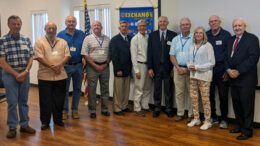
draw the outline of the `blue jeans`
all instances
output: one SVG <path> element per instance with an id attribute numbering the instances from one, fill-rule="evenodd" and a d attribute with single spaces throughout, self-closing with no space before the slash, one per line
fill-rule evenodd
<path id="1" fill-rule="evenodd" d="M 72 78 L 73 86 L 73 94 L 71 110 L 74 111 L 78 111 L 78 106 L 82 91 L 81 91 L 83 76 L 83 67 L 82 63 L 77 63 L 79 64 L 71 65 L 66 64 L 64 67 L 67 73 L 68 77 L 66 81 L 66 93 L 65 100 L 63 108 L 63 112 L 68 112 L 69 110 L 68 98 L 69 94 L 69 90 L 71 78 Z"/>
<path id="2" fill-rule="evenodd" d="M 29 108 L 27 103 L 28 99 L 28 94 L 30 85 L 29 80 L 29 73 L 27 76 L 25 82 L 21 83 L 17 82 L 15 77 L 12 75 L 3 70 L 2 72 L 3 80 L 4 85 L 6 90 L 6 96 L 8 104 L 8 111 L 7 124 L 10 130 L 11 129 L 16 129 L 16 127 L 18 124 L 17 105 L 18 104 L 19 111 L 20 123 L 19 121 L 21 127 L 25 127 L 28 125 L 29 119 L 28 112 Z M 22 71 L 16 71 L 19 73 L 24 72 Z"/>

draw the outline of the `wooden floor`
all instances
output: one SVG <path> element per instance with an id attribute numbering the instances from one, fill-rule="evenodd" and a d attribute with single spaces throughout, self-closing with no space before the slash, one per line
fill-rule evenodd
<path id="1" fill-rule="evenodd" d="M 245 141 L 239 141 L 235 139 L 238 134 L 230 134 L 228 130 L 219 129 L 216 124 L 210 129 L 206 131 L 200 130 L 198 126 L 190 128 L 187 127 L 185 121 L 178 123 L 174 122 L 172 118 L 168 118 L 164 113 L 158 118 L 153 118 L 152 113 L 148 113 L 145 117 L 139 117 L 132 113 L 127 114 L 124 116 L 117 116 L 112 114 L 110 117 L 105 117 L 100 114 L 100 105 L 99 103 L 96 119 L 90 119 L 87 107 L 84 104 L 84 98 L 81 99 L 79 107 L 79 111 L 80 119 L 76 120 L 72 119 L 65 120 L 65 128 L 51 125 L 51 129 L 43 131 L 40 130 L 41 123 L 39 117 L 39 106 L 38 87 L 31 87 L 29 95 L 29 107 L 30 125 L 36 129 L 36 134 L 32 135 L 21 133 L 19 131 L 19 127 L 17 127 L 17 137 L 13 139 L 7 139 L 6 135 L 8 128 L 6 124 L 7 114 L 7 102 L 0 103 L 0 145 L 6 145 L 10 146 L 21 145 L 25 146 L 34 145 L 50 145 L 54 146 L 63 145 L 87 145 L 123 146 L 127 145 L 132 146 L 154 146 L 183 145 L 219 145 L 223 146 L 238 145 L 260 145 L 260 130 L 255 128 L 253 137 Z M 230 124 L 229 128 L 233 128 L 234 126 Z M 109 102 L 111 112 L 111 102 Z"/>

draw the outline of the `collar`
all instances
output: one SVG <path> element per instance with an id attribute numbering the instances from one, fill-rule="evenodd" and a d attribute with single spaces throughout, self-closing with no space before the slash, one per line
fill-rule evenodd
<path id="1" fill-rule="evenodd" d="M 124 36 L 120 31 L 120 35 L 121 35 L 124 40 L 126 36 L 127 38 L 127 34 Z"/>
<path id="2" fill-rule="evenodd" d="M 163 31 L 162 30 L 159 29 L 159 30 L 161 36 L 162 32 L 164 32 L 164 35 L 168 34 L 167 33 L 167 29 Z"/>
<path id="3" fill-rule="evenodd" d="M 145 36 L 143 35 L 139 32 L 136 34 L 144 38 L 148 36 L 147 35 L 146 33 Z"/>
<path id="4" fill-rule="evenodd" d="M 181 34 L 183 33 L 180 33 L 180 37 L 183 38 L 189 38 L 187 39 L 192 38 L 192 34 L 190 32 L 189 35 L 186 37 L 185 37 Z"/>
<path id="5" fill-rule="evenodd" d="M 14 37 L 9 31 L 7 35 L 7 36 L 16 40 L 20 39 L 21 35 L 20 32 L 18 37 Z"/>

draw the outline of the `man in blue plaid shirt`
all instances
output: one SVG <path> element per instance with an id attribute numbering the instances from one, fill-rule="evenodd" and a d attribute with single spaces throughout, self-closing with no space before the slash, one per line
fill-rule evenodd
<path id="1" fill-rule="evenodd" d="M 9 130 L 6 136 L 8 138 L 14 138 L 16 135 L 16 127 L 18 124 L 17 105 L 18 103 L 20 122 L 19 120 L 20 128 L 20 132 L 26 132 L 24 133 L 34 134 L 35 130 L 28 125 L 29 121 L 28 110 L 29 108 L 27 104 L 28 98 L 28 94 L 30 85 L 29 74 L 29 70 L 31 69 L 33 57 L 34 53 L 31 44 L 30 39 L 20 34 L 21 27 L 22 23 L 21 19 L 17 16 L 12 15 L 8 19 L 8 26 L 10 30 L 8 34 L 0 38 L 0 64 L 3 69 L 2 73 L 4 85 L 6 89 L 6 96 L 8 104 L 8 114 L 7 123 Z"/>

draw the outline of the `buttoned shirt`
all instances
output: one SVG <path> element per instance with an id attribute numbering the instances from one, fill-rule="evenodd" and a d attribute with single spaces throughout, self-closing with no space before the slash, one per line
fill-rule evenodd
<path id="1" fill-rule="evenodd" d="M 67 43 L 69 47 L 71 57 L 68 62 L 71 63 L 77 63 L 82 61 L 82 57 L 81 52 L 83 42 L 85 38 L 85 33 L 83 31 L 75 29 L 74 35 L 72 37 L 67 31 L 67 29 L 64 30 L 58 33 L 57 37 L 59 37 L 65 40 Z"/>
<path id="2" fill-rule="evenodd" d="M 207 43 L 202 45 L 198 48 L 196 48 L 196 46 L 193 42 L 192 45 L 190 47 L 189 51 L 189 55 L 187 63 L 188 68 L 190 67 L 188 66 L 194 65 L 195 67 L 195 71 L 190 70 L 190 78 L 211 82 L 212 80 L 212 74 L 215 63 L 214 51 L 212 46 L 208 41 Z"/>
<path id="3" fill-rule="evenodd" d="M 164 32 L 164 40 L 168 40 L 166 39 L 167 29 L 163 31 L 159 29 L 160 35 L 160 41 L 162 37 L 162 33 Z"/>
<path id="4" fill-rule="evenodd" d="M 105 35 L 102 34 L 101 37 L 98 37 L 94 34 L 90 34 L 84 39 L 81 54 L 84 55 L 89 56 L 94 62 L 98 62 L 101 63 L 107 61 L 107 60 L 109 53 L 109 43 L 110 39 Z"/>
<path id="5" fill-rule="evenodd" d="M 22 70 L 26 68 L 30 57 L 32 57 L 34 54 L 31 44 L 31 43 L 30 39 L 20 34 L 18 38 L 16 38 L 10 33 L 9 33 L 4 36 L 0 38 L 0 57 L 5 57 L 7 63 L 14 69 Z"/>
<path id="6" fill-rule="evenodd" d="M 193 35 L 191 33 L 187 36 L 189 37 L 184 37 L 182 36 L 184 35 L 180 34 L 176 37 L 173 38 L 171 46 L 170 53 L 168 54 L 173 55 L 174 55 L 179 65 L 184 66 L 186 66 L 187 61 L 189 53 L 189 50 L 192 43 L 192 39 Z"/>
<path id="7" fill-rule="evenodd" d="M 60 38 L 56 37 L 55 40 L 56 44 L 54 43 L 53 48 L 49 43 L 49 42 L 46 37 L 42 37 L 35 42 L 34 50 L 35 54 L 35 58 L 44 58 L 53 64 L 56 64 L 60 62 L 64 59 L 64 57 L 70 56 L 70 54 L 68 46 L 66 41 Z M 41 80 L 53 81 L 62 80 L 67 78 L 67 75 L 63 66 L 62 66 L 60 74 L 56 74 L 51 68 L 47 67 L 40 63 L 39 64 L 38 75 L 38 79 Z"/>
<path id="8" fill-rule="evenodd" d="M 140 72 L 137 63 L 138 65 L 138 61 L 140 62 L 147 63 L 147 55 L 148 39 L 148 35 L 143 35 L 139 32 L 132 38 L 131 43 L 131 49 L 130 47 L 131 54 L 131 58 L 134 70 L 135 73 L 139 73 Z"/>

